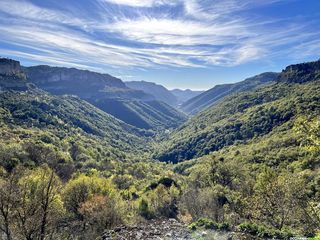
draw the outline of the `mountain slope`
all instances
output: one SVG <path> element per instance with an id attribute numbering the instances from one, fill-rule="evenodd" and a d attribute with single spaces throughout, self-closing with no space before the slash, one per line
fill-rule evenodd
<path id="1" fill-rule="evenodd" d="M 175 96 L 167 89 L 161 85 L 156 84 L 151 82 L 141 81 L 127 81 L 129 82 L 125 82 L 126 86 L 132 89 L 139 90 L 152 95 L 158 100 L 166 103 L 172 106 L 176 106 L 177 104 L 177 100 Z"/>
<path id="2" fill-rule="evenodd" d="M 215 104 L 224 97 L 233 93 L 241 92 L 251 90 L 269 83 L 276 80 L 278 76 L 278 73 L 266 72 L 244 80 L 240 82 L 232 84 L 228 84 L 218 85 L 193 98 L 182 104 L 181 108 L 185 113 L 195 114 Z"/>
<path id="3" fill-rule="evenodd" d="M 156 129 L 161 130 L 169 128 L 175 128 L 182 124 L 186 121 L 186 116 L 182 113 L 178 111 L 166 104 L 162 102 L 154 100 L 152 101 L 144 101 L 125 99 L 121 99 L 104 99 L 96 101 L 94 105 L 106 112 L 122 120 L 127 123 L 139 128 L 148 129 Z"/>
<path id="4" fill-rule="evenodd" d="M 298 71 L 292 73 L 290 66 L 282 72 L 277 83 L 252 91 L 237 94 L 226 97 L 223 101 L 198 114 L 171 135 L 168 139 L 164 140 L 156 157 L 162 161 L 177 162 L 202 156 L 212 152 L 234 144 L 240 144 L 255 138 L 261 137 L 272 132 L 281 125 L 291 129 L 295 119 L 300 116 L 317 116 L 320 112 L 320 84 L 318 72 L 320 68 L 318 66 L 319 62 L 312 63 L 302 64 L 296 66 Z M 309 75 L 305 84 L 296 84 L 297 80 L 306 75 Z M 316 66 L 310 73 L 302 70 L 311 66 Z M 296 75 L 297 72 L 302 75 Z M 300 71 L 304 71 L 303 75 Z"/>
<path id="5" fill-rule="evenodd" d="M 36 138 L 45 133 L 48 134 L 47 139 L 55 139 L 57 144 L 71 137 L 76 141 L 93 141 L 105 147 L 105 152 L 109 152 L 109 156 L 119 157 L 126 153 L 135 152 L 146 144 L 144 139 L 151 134 L 146 131 L 133 127 L 98 109 L 92 105 L 78 97 L 72 96 L 55 96 L 41 90 L 29 83 L 21 69 L 19 62 L 5 59 L 1 59 L 0 76 L 0 86 L 3 90 L 0 93 L 0 122 L 2 130 L 2 141 L 13 136 L 18 142 L 26 138 L 31 140 Z M 18 128 L 23 132 L 30 132 L 26 135 L 16 135 L 13 130 Z"/>
<path id="6" fill-rule="evenodd" d="M 11 146 L 28 151 L 35 148 L 34 152 L 36 164 L 41 164 L 39 159 L 43 159 L 43 163 L 50 163 L 52 156 L 47 154 L 54 154 L 58 152 L 63 152 L 63 155 L 54 157 L 60 159 L 57 164 L 61 171 L 70 171 L 74 168 L 90 168 L 101 164 L 101 168 L 106 167 L 109 161 L 118 161 L 130 159 L 138 154 L 140 155 L 148 151 L 147 135 L 148 133 L 132 127 L 118 120 L 77 97 L 66 96 L 58 97 L 48 94 L 40 90 L 29 90 L 25 92 L 11 91 L 0 92 L 0 123 L 2 144 L 0 147 Z M 17 159 L 0 159 L 1 165 L 10 168 L 19 162 L 23 163 L 25 158 L 22 152 Z M 66 172 L 62 172 L 63 176 L 67 176 Z M 28 165 L 34 163 L 28 162 L 24 162 Z M 27 159 L 33 159 L 31 156 Z"/>
<path id="7" fill-rule="evenodd" d="M 71 68 L 54 67 L 46 66 L 35 66 L 33 67 L 25 67 L 24 70 L 29 80 L 40 88 L 53 94 L 61 95 L 66 94 L 76 95 L 123 121 L 137 127 L 148 129 L 153 128 L 166 128 L 175 127 L 181 124 L 185 120 L 185 116 L 181 113 L 168 106 L 162 108 L 163 103 L 153 104 L 149 103 L 156 100 L 153 96 L 142 91 L 128 88 L 121 80 L 107 74 L 103 74 Z M 130 102 L 130 106 L 125 104 L 123 102 Z M 161 110 L 171 108 L 166 112 Z M 169 119 L 169 121 L 164 121 L 164 119 Z M 169 111 L 170 115 L 166 116 Z"/>
<path id="8" fill-rule="evenodd" d="M 188 89 L 184 90 L 178 89 L 174 89 L 170 91 L 172 92 L 171 93 L 176 96 L 178 105 L 180 105 L 185 102 L 192 98 L 193 98 L 204 92 L 205 91 L 196 91 Z"/>

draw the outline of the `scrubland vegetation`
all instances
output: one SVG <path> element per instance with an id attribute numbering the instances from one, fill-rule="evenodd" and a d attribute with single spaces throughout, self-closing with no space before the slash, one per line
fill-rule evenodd
<path id="1" fill-rule="evenodd" d="M 231 96 L 192 118 L 172 133 L 144 130 L 128 125 L 74 96 L 57 97 L 37 89 L 29 89 L 25 91 L 4 91 L 0 93 L 0 229 L 3 238 L 8 240 L 21 239 L 97 239 L 105 230 L 124 224 L 129 225 L 152 219 L 175 218 L 189 224 L 190 229 L 206 228 L 222 231 L 240 231 L 263 238 L 287 239 L 293 236 L 315 237 L 320 229 L 320 189 L 319 166 L 320 162 L 319 83 L 319 68 L 317 63 L 292 67 L 284 72 L 278 82 L 260 89 Z M 304 79 L 300 83 L 297 78 Z"/>

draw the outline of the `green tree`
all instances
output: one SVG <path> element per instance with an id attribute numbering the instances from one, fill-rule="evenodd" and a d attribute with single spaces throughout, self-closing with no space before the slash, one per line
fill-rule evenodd
<path id="1" fill-rule="evenodd" d="M 3 171 L 2 175 L 0 178 L 0 229 L 5 235 L 7 240 L 12 240 L 13 238 L 13 234 L 12 230 L 14 223 L 14 216 L 15 212 L 14 211 L 16 206 L 17 200 L 17 180 L 18 182 L 17 175 L 14 171 L 10 173 Z"/>
<path id="2" fill-rule="evenodd" d="M 295 126 L 297 130 L 303 134 L 304 138 L 304 145 L 307 149 L 308 150 L 315 153 L 319 153 L 320 151 L 320 122 L 319 118 L 315 118 L 311 119 L 303 117 L 304 118 L 299 118 Z"/>
<path id="3" fill-rule="evenodd" d="M 84 217 L 82 213 L 79 211 L 83 203 L 91 199 L 96 194 L 104 196 L 110 196 L 115 194 L 115 189 L 110 180 L 98 176 L 95 173 L 91 176 L 89 176 L 82 174 L 79 175 L 73 179 L 70 180 L 66 185 L 64 191 L 64 202 L 66 207 L 68 211 L 74 215 L 78 220 L 83 221 Z"/>
<path id="4" fill-rule="evenodd" d="M 285 171 L 279 174 L 276 171 L 266 167 L 257 177 L 257 182 L 255 186 L 255 194 L 253 197 L 252 206 L 254 206 L 254 210 L 253 215 L 255 219 L 281 231 L 285 227 L 295 226 L 299 221 L 306 222 L 305 210 L 307 209 L 307 204 L 308 200 L 305 181 L 299 175 Z"/>
<path id="5" fill-rule="evenodd" d="M 99 195 L 95 195 L 85 202 L 81 204 L 79 211 L 84 217 L 84 220 L 91 230 L 91 232 L 101 234 L 104 230 L 115 226 L 123 222 L 122 217 L 122 212 L 121 199 L 113 197 Z"/>
<path id="6" fill-rule="evenodd" d="M 49 167 L 40 167 L 33 170 L 25 170 L 17 183 L 19 188 L 15 211 L 16 211 L 15 217 L 17 225 L 18 233 L 26 239 L 28 240 L 37 239 L 44 240 L 46 236 L 55 231 L 59 220 L 64 211 L 63 203 L 60 195 L 61 185 L 59 178 L 56 175 Z"/>

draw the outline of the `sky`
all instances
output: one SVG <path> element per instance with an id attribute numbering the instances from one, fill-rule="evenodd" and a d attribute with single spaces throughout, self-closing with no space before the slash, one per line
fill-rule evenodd
<path id="1" fill-rule="evenodd" d="M 268 71 L 280 71 L 288 65 L 308 61 L 318 60 L 320 56 L 320 0 L 58 0 L 0 0 L 0 56 L 18 60 L 25 66 L 44 64 L 55 66 L 73 67 L 111 74 L 125 81 L 141 80 L 159 83 L 170 89 L 176 88 L 201 90 L 210 88 L 217 84 L 237 82 L 254 75 Z"/>

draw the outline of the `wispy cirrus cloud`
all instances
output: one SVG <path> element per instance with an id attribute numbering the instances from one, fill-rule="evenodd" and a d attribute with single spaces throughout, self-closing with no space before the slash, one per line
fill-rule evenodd
<path id="1" fill-rule="evenodd" d="M 19 1 L 15 0 L 2 0 L 0 4 L 0 12 L 4 13 L 12 17 L 12 20 L 18 24 L 22 22 L 26 23 L 25 20 L 28 20 L 41 23 L 48 22 L 59 24 L 64 24 L 69 25 L 80 26 L 84 25 L 84 21 L 77 17 L 70 14 L 70 13 L 59 10 L 50 9 L 42 7 L 36 5 L 31 2 L 23 0 Z"/>
<path id="2" fill-rule="evenodd" d="M 164 5 L 171 5 L 175 3 L 175 1 L 173 0 L 103 0 L 103 1 L 114 4 L 121 5 L 129 6 L 134 7 L 150 7 Z"/>
<path id="3" fill-rule="evenodd" d="M 245 25 L 239 21 L 234 21 L 226 23 L 217 24 L 201 23 L 195 21 L 185 20 L 180 20 L 165 18 L 151 18 L 143 17 L 145 18 L 133 19 L 125 19 L 118 21 L 107 27 L 108 31 L 119 33 L 125 38 L 139 42 L 150 43 L 165 45 L 195 45 L 208 44 L 215 45 L 229 43 L 227 44 L 233 43 L 241 38 L 248 37 L 253 34 L 247 30 Z"/>
<path id="4" fill-rule="evenodd" d="M 171 67 L 185 67 L 234 66 L 270 56 L 280 55 L 290 49 L 294 52 L 298 49 L 306 54 L 311 54 L 318 49 L 317 40 L 320 36 L 320 31 L 306 31 L 309 27 L 308 22 L 294 23 L 281 18 L 263 18 L 255 15 L 248 17 L 249 9 L 258 8 L 295 0 L 267 0 L 263 1 L 247 0 L 111 0 L 98 0 L 90 1 L 90 6 L 77 4 L 72 0 L 65 2 L 63 8 L 60 3 L 42 4 L 29 0 L 1 0 L 0 5 L 0 43 L 7 46 L 0 46 L 3 53 L 19 55 L 25 58 L 32 58 L 38 61 L 73 66 L 93 68 L 122 68 L 139 67 L 148 68 Z M 303 29 L 305 34 L 299 34 Z"/>

